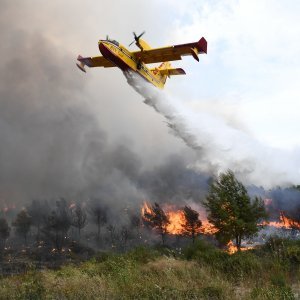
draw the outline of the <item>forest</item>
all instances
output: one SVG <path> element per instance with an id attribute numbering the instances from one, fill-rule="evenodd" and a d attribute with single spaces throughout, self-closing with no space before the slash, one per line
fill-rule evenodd
<path id="1" fill-rule="evenodd" d="M 229 170 L 211 181 L 206 198 L 201 201 L 201 206 L 189 205 L 182 206 L 146 201 L 136 209 L 125 207 L 120 210 L 113 206 L 107 206 L 98 198 L 92 198 L 87 201 L 72 201 L 62 198 L 55 201 L 34 200 L 19 211 L 10 207 L 3 212 L 0 221 L 0 248 L 1 270 L 0 291 L 2 299 L 84 299 L 128 299 L 137 298 L 162 299 L 166 298 L 183 299 L 297 299 L 300 288 L 299 284 L 300 242 L 298 238 L 299 228 L 298 212 L 289 213 L 276 210 L 269 199 L 263 200 L 259 197 L 250 197 L 244 185 L 236 179 L 232 171 Z"/>

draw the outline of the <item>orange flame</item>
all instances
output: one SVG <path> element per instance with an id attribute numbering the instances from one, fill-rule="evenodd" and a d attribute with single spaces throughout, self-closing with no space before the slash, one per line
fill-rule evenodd
<path id="1" fill-rule="evenodd" d="M 263 222 L 261 225 L 267 226 L 265 225 L 272 226 L 277 228 L 292 229 L 296 229 L 300 230 L 300 222 L 294 220 L 286 216 L 282 210 L 280 213 L 280 221 L 277 221 Z"/>
<path id="2" fill-rule="evenodd" d="M 217 231 L 218 233 L 218 229 L 214 227 L 214 225 L 210 223 L 207 219 L 203 220 L 202 219 L 201 233 L 202 233 L 206 235 L 212 235 L 216 233 Z"/>
<path id="3" fill-rule="evenodd" d="M 168 218 L 169 222 L 169 224 L 167 224 L 166 229 L 167 233 L 173 235 L 183 235 L 185 234 L 184 229 L 186 222 L 184 211 L 181 209 L 177 209 L 176 207 L 169 205 L 164 205 L 163 208 Z M 201 219 L 202 223 L 202 225 L 198 232 L 207 235 L 211 235 L 217 232 L 217 229 L 206 219 Z M 151 206 L 146 202 L 145 201 L 141 209 L 141 213 L 142 217 L 145 221 L 149 221 L 149 220 L 146 215 L 152 215 L 153 213 Z M 200 213 L 203 215 L 203 212 Z"/>
<path id="4" fill-rule="evenodd" d="M 232 241 L 229 241 L 227 245 L 226 244 L 227 250 L 227 251 L 229 254 L 233 254 L 238 251 L 238 250 L 237 246 L 234 245 Z"/>
<path id="5" fill-rule="evenodd" d="M 227 251 L 230 255 L 236 253 L 238 250 L 237 246 L 230 240 L 227 244 L 226 246 L 227 250 Z M 245 251 L 250 250 L 255 248 L 252 246 L 244 246 L 240 248 L 241 251 Z"/>
<path id="6" fill-rule="evenodd" d="M 148 221 L 148 217 L 147 219 L 146 214 L 151 214 L 149 215 L 153 214 L 153 212 L 151 208 L 147 202 L 144 202 L 144 203 L 141 209 L 141 213 L 143 218 Z"/>
<path id="7" fill-rule="evenodd" d="M 179 209 L 174 206 L 168 205 L 163 205 L 162 207 L 168 217 L 169 223 L 166 227 L 166 233 L 173 235 L 184 235 L 185 233 L 184 228 L 186 224 L 186 221 L 183 209 Z M 296 229 L 300 230 L 300 222 L 294 220 L 286 216 L 284 212 L 280 212 L 280 221 L 263 222 L 259 225 L 264 225 L 278 227 L 276 228 Z M 209 222 L 207 218 L 204 210 L 199 211 L 200 218 L 202 225 L 198 230 L 198 234 L 200 233 L 206 235 L 214 235 L 219 230 Z M 141 209 L 142 220 L 149 221 L 146 215 L 151 215 L 154 213 L 151 207 L 152 206 L 145 201 Z M 226 246 L 228 254 L 233 254 L 238 251 L 238 249 L 231 240 Z M 243 246 L 240 250 L 245 251 L 255 248 L 252 246 Z M 265 202 L 266 205 L 271 205 L 272 201 L 271 199 L 266 199 Z"/>
<path id="8" fill-rule="evenodd" d="M 167 226 L 167 231 L 169 234 L 178 235 L 182 235 L 184 230 L 185 229 L 183 229 L 186 223 L 186 220 L 184 214 L 182 210 L 179 210 L 175 211 L 167 211 L 166 214 L 170 223 Z"/>

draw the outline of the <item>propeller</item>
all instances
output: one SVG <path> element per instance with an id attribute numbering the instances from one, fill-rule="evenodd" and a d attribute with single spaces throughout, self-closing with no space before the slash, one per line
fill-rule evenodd
<path id="1" fill-rule="evenodd" d="M 128 45 L 131 46 L 134 42 L 138 43 L 139 39 L 145 34 L 145 31 L 144 31 L 139 35 L 137 36 L 135 32 L 133 32 L 134 37 L 134 41 L 133 41 Z"/>

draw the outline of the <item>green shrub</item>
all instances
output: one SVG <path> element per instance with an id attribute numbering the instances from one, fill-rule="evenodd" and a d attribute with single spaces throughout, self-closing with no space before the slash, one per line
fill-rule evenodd
<path id="1" fill-rule="evenodd" d="M 97 262 L 103 262 L 107 260 L 111 257 L 115 255 L 114 253 L 104 252 L 97 252 L 94 256 L 93 260 Z"/>
<path id="2" fill-rule="evenodd" d="M 274 237 L 270 237 L 262 247 L 260 247 L 260 252 L 267 253 L 265 254 L 270 254 L 275 258 L 283 260 L 288 260 L 292 263 L 300 265 L 300 240 L 295 240 L 273 236 Z"/>
<path id="3" fill-rule="evenodd" d="M 32 272 L 24 276 L 23 276 L 21 285 L 18 287 L 17 292 L 16 299 L 22 299 L 35 300 L 44 299 L 44 297 L 45 289 L 42 283 L 42 278 L 41 273 Z"/>
<path id="4" fill-rule="evenodd" d="M 187 247 L 182 251 L 183 255 L 183 258 L 190 260 L 199 258 L 200 255 L 204 253 L 210 253 L 221 252 L 216 247 L 203 240 L 197 240 L 195 243 Z"/>
<path id="5" fill-rule="evenodd" d="M 190 246 L 183 250 L 183 258 L 190 260 L 195 260 L 201 265 L 206 265 L 212 268 L 213 271 L 216 272 L 221 269 L 225 261 L 227 261 L 230 256 L 229 254 L 206 242 L 207 241 L 200 240 L 195 243 L 195 244 Z"/>
<path id="6" fill-rule="evenodd" d="M 271 275 L 270 280 L 272 284 L 273 285 L 280 288 L 283 288 L 287 286 L 286 279 L 286 275 L 282 273 L 276 273 Z"/>
<path id="7" fill-rule="evenodd" d="M 220 264 L 220 270 L 228 277 L 237 281 L 246 278 L 256 278 L 258 274 L 261 274 L 263 270 L 263 266 L 261 262 L 258 257 L 253 254 L 249 252 L 236 252 L 235 254 L 227 256 L 225 260 L 224 259 L 221 266 Z"/>
<path id="8" fill-rule="evenodd" d="M 149 248 L 150 247 L 139 246 L 141 247 L 137 247 L 131 251 L 126 254 L 125 253 L 125 257 L 136 262 L 144 264 L 150 261 L 155 259 L 160 256 L 160 252 L 158 250 Z"/>
<path id="9" fill-rule="evenodd" d="M 295 245 L 291 245 L 286 248 L 286 257 L 289 261 L 292 266 L 300 266 L 300 245 L 294 244 Z"/>
<path id="10" fill-rule="evenodd" d="M 276 287 L 278 288 L 271 287 L 267 287 L 265 288 L 254 288 L 251 293 L 251 298 L 253 299 L 266 300 L 294 300 L 295 298 L 292 291 L 290 287 Z"/>
<path id="11" fill-rule="evenodd" d="M 220 300 L 225 298 L 223 290 L 219 287 L 212 286 L 208 286 L 201 289 L 201 297 L 202 295 L 203 299 L 212 300 Z"/>
<path id="12" fill-rule="evenodd" d="M 183 252 L 186 259 L 193 259 L 197 260 L 200 264 L 204 264 L 210 266 L 214 270 L 223 273 L 228 278 L 236 280 L 240 280 L 246 277 L 254 277 L 258 273 L 262 271 L 263 267 L 261 262 L 259 258 L 254 254 L 248 251 L 242 252 L 236 252 L 235 254 L 231 255 L 203 241 L 198 241 L 200 242 L 185 249 Z"/>

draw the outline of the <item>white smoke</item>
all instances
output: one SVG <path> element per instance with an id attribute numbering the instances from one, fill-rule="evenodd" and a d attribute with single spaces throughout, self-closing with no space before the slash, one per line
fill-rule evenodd
<path id="1" fill-rule="evenodd" d="M 140 94 L 145 98 L 144 102 L 148 105 L 152 106 L 156 111 L 165 117 L 170 128 L 173 134 L 182 139 L 188 146 L 196 151 L 197 155 L 197 160 L 192 168 L 204 171 L 211 171 L 215 174 L 231 169 L 245 184 L 253 184 L 267 188 L 280 185 L 298 184 L 300 176 L 299 160 L 295 152 L 291 153 L 280 149 L 272 148 L 261 143 L 248 133 L 243 130 L 232 126 L 221 116 L 204 111 L 196 112 L 183 104 L 183 101 L 170 96 L 165 92 L 159 90 L 146 82 L 139 76 L 130 72 L 126 72 L 125 75 L 129 84 Z"/>

